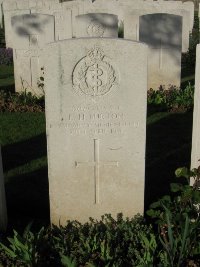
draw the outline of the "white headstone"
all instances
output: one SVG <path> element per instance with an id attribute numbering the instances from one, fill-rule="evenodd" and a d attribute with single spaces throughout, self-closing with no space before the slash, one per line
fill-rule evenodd
<path id="1" fill-rule="evenodd" d="M 80 15 L 76 17 L 76 37 L 110 37 L 117 38 L 118 36 L 118 18 L 116 15 L 101 13 L 89 13 L 91 14 Z"/>
<path id="2" fill-rule="evenodd" d="M 55 18 L 55 40 L 57 41 L 72 38 L 73 34 L 72 29 L 72 11 L 69 9 L 67 9 L 63 11 L 58 11 L 53 13 L 53 14 Z"/>
<path id="3" fill-rule="evenodd" d="M 197 168 L 200 164 L 200 140 L 199 136 L 200 130 L 200 122 L 199 118 L 200 114 L 200 44 L 197 45 L 196 54 L 196 61 L 195 80 L 195 87 L 194 102 L 193 121 L 193 126 L 192 143 L 191 162 L 191 167 L 193 168 Z"/>
<path id="4" fill-rule="evenodd" d="M 137 213 L 143 213 L 144 203 L 145 140 L 146 122 L 147 59 L 147 45 L 121 39 L 101 38 L 78 38 L 49 44 L 45 50 L 45 90 L 46 124 L 48 148 L 48 166 L 50 201 L 51 219 L 52 224 L 65 224 L 67 219 L 76 219 L 83 222 L 87 221 L 90 217 L 97 218 L 106 213 L 110 213 L 114 216 L 121 211 L 126 216 L 132 216 Z"/>
<path id="5" fill-rule="evenodd" d="M 166 14 L 151 14 L 149 15 L 140 16 L 139 36 L 139 40 L 144 43 L 148 44 L 149 48 L 148 59 L 148 88 L 158 89 L 159 87 L 164 85 L 167 90 L 170 85 L 180 87 L 181 69 L 181 57 L 182 35 L 182 20 L 181 16 L 172 15 Z"/>
<path id="6" fill-rule="evenodd" d="M 1 146 L 0 149 L 0 232 L 3 231 L 5 231 L 7 227 L 7 210 L 6 205 L 5 188 L 4 183 L 3 168 L 2 161 L 1 150 Z"/>
<path id="7" fill-rule="evenodd" d="M 69 1 L 67 2 L 63 2 L 62 4 L 62 8 L 63 10 L 70 9 L 71 11 L 72 28 L 72 36 L 75 37 L 76 37 L 76 31 L 75 33 L 76 27 L 76 16 L 83 14 L 85 14 L 83 10 L 83 6 L 84 2 L 82 1 Z"/>
<path id="8" fill-rule="evenodd" d="M 30 10 L 28 9 L 24 10 L 18 10 L 8 11 L 4 11 L 4 19 L 5 31 L 5 35 L 6 47 L 8 48 L 12 48 L 14 47 L 13 38 L 13 31 L 11 23 L 11 18 L 14 16 L 28 14 L 30 14 Z"/>
<path id="9" fill-rule="evenodd" d="M 40 79 L 43 75 L 44 70 L 43 55 L 42 57 L 44 45 L 51 42 L 55 41 L 54 30 L 54 17 L 50 15 L 34 14 L 29 15 L 15 16 L 11 18 L 13 31 L 12 40 L 14 48 L 13 53 L 14 64 L 15 84 L 15 88 L 17 92 L 24 91 L 31 92 L 36 95 L 40 95 L 44 94 L 42 87 L 38 86 Z"/>
<path id="10" fill-rule="evenodd" d="M 118 0 L 117 2 L 121 9 L 122 9 L 126 12 L 123 15 L 124 19 L 125 18 L 127 10 L 129 11 L 133 11 L 136 9 L 142 9 L 146 10 L 150 8 L 150 9 L 155 8 L 155 10 L 158 8 L 160 8 L 160 12 L 166 13 L 170 10 L 178 11 L 182 10 L 188 12 L 189 12 L 189 26 L 190 32 L 191 32 L 193 28 L 194 18 L 194 3 L 192 2 L 184 2 L 184 3 L 181 1 L 169 1 L 161 0 L 153 1 L 155 0 L 146 1 L 148 0 L 143 1 L 139 0 Z"/>
<path id="11" fill-rule="evenodd" d="M 39 13 L 37 14 L 53 15 L 55 18 L 55 36 L 56 40 L 60 40 L 70 38 L 72 38 L 72 11 L 70 8 L 66 9 L 58 0 L 7 0 L 3 2 L 3 8 L 5 15 L 5 31 L 6 47 L 13 47 L 11 40 L 12 40 L 12 34 L 11 17 L 16 15 L 33 14 Z M 77 15 L 79 14 L 74 14 Z"/>
<path id="12" fill-rule="evenodd" d="M 156 6 L 149 7 L 145 9 L 136 9 L 133 11 L 127 11 L 124 20 L 124 38 L 136 41 L 139 41 L 139 29 L 140 25 L 139 24 L 139 20 L 140 16 L 153 14 L 160 13 L 172 15 L 178 15 L 182 17 L 182 51 L 183 53 L 187 52 L 189 47 L 190 25 L 189 26 L 190 21 L 189 12 L 184 10 L 167 10 L 160 7 L 160 5 L 156 5 Z M 180 30 L 179 25 L 176 29 L 176 25 L 173 26 L 175 26 L 174 31 L 178 31 Z"/>

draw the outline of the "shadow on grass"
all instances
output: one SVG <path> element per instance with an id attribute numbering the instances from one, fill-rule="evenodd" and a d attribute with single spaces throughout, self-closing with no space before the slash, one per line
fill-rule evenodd
<path id="1" fill-rule="evenodd" d="M 150 203 L 157 200 L 157 199 L 165 194 L 169 194 L 170 183 L 177 182 L 177 180 L 174 173 L 177 168 L 183 166 L 190 167 L 191 144 L 192 136 L 192 112 L 181 114 L 172 114 L 169 116 L 160 120 L 156 123 L 151 124 L 147 126 L 146 160 L 146 174 L 145 197 L 145 209 L 148 209 Z"/>
<path id="2" fill-rule="evenodd" d="M 11 170 L 20 166 L 28 163 L 32 160 L 40 158 L 47 155 L 46 134 L 44 133 L 27 140 L 5 146 L 2 147 L 2 154 L 4 165 L 4 172 Z"/>
<path id="3" fill-rule="evenodd" d="M 40 158 L 44 157 L 45 159 L 47 153 L 46 142 L 46 134 L 44 133 L 24 141 L 8 145 L 2 147 L 2 154 L 4 165 L 4 173 L 11 171 L 11 177 L 8 176 L 6 186 L 6 190 L 8 214 L 8 223 L 9 227 L 8 232 L 12 232 L 12 228 L 16 229 L 19 231 L 23 231 L 26 226 L 32 221 L 34 222 L 33 229 L 39 229 L 43 225 L 48 225 L 50 221 L 49 218 L 49 203 L 48 180 L 48 173 L 47 166 L 41 168 L 41 162 L 35 164 L 34 160 L 40 161 Z M 32 171 L 33 168 L 37 170 Z"/>
<path id="4" fill-rule="evenodd" d="M 42 225 L 49 225 L 50 220 L 49 217 L 49 202 L 48 179 L 48 172 L 46 167 L 30 173 L 23 175 L 19 175 L 12 178 L 6 185 L 6 193 L 7 201 L 9 232 L 12 231 L 13 228 L 19 231 L 23 231 L 27 224 L 33 221 L 34 225 L 33 225 L 35 229 L 40 229 Z"/>
<path id="5" fill-rule="evenodd" d="M 49 205 L 48 178 L 47 167 L 36 166 L 36 172 L 27 168 L 27 173 L 23 174 L 19 171 L 12 174 L 12 170 L 41 158 L 46 156 L 46 135 L 44 133 L 27 140 L 2 147 L 3 160 L 5 164 L 4 171 L 11 171 L 12 175 L 8 179 L 6 186 L 9 223 L 9 229 L 15 228 L 20 231 L 33 219 L 37 229 L 43 225 L 49 223 Z M 167 116 L 160 118 L 158 114 L 149 115 L 149 121 L 147 128 L 146 159 L 146 171 L 145 208 L 148 208 L 150 203 L 156 200 L 164 194 L 169 193 L 169 186 L 171 182 L 176 182 L 174 172 L 176 168 L 183 166 L 189 167 L 190 163 L 192 127 L 192 112 L 179 114 L 166 114 Z M 154 116 L 155 120 L 150 120 L 150 116 Z"/>

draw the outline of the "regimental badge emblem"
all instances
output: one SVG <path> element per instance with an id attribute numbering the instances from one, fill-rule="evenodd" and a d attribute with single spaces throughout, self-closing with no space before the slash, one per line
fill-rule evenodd
<path id="1" fill-rule="evenodd" d="M 87 28 L 87 32 L 88 36 L 93 37 L 103 37 L 105 31 L 105 27 L 100 23 L 98 21 L 92 20 Z"/>
<path id="2" fill-rule="evenodd" d="M 78 62 L 74 68 L 72 76 L 73 88 L 78 94 L 91 96 L 92 97 L 99 97 L 105 95 L 110 92 L 113 87 L 118 84 L 119 79 L 118 78 L 118 72 L 109 58 L 105 56 L 103 49 L 97 46 L 88 51 L 87 55 Z"/>

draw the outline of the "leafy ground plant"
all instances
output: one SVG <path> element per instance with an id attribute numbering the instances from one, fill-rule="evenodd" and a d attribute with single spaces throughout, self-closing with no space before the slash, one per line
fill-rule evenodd
<path id="1" fill-rule="evenodd" d="M 33 95 L 29 92 L 27 93 L 26 91 L 21 93 L 15 93 L 13 94 L 9 92 L 1 91 L 0 92 L 0 112 L 6 112 L 4 111 L 13 112 L 43 112 L 44 110 L 44 97 L 37 97 Z"/>
<path id="2" fill-rule="evenodd" d="M 199 205 L 200 201 L 200 192 L 199 188 L 200 176 L 200 167 L 191 171 L 184 167 L 176 170 L 176 177 L 184 177 L 184 183 L 175 183 L 171 184 L 172 196 L 165 196 L 155 203 L 151 204 L 150 209 L 147 214 L 155 220 L 154 222 L 158 224 L 159 234 L 159 240 L 163 248 L 161 249 L 160 258 L 163 267 L 171 267 L 192 266 L 188 264 L 200 257 L 200 209 Z M 191 187 L 190 183 L 191 177 L 195 181 Z"/>
<path id="3" fill-rule="evenodd" d="M 200 176 L 200 167 L 191 171 L 186 168 L 180 168 L 176 170 L 176 174 L 177 178 L 182 177 L 185 179 L 179 183 L 175 183 L 171 184 L 171 195 L 162 197 L 159 201 L 153 203 L 147 213 L 151 218 L 154 228 L 141 216 L 138 215 L 131 219 L 125 218 L 120 213 L 115 219 L 108 214 L 103 216 L 100 221 L 95 220 L 91 218 L 89 222 L 82 224 L 77 221 L 68 221 L 66 227 L 61 227 L 54 226 L 50 229 L 46 229 L 42 228 L 38 233 L 34 234 L 28 228 L 23 235 L 19 235 L 15 230 L 13 238 L 8 238 L 8 243 L 1 243 L 0 248 L 0 264 L 7 262 L 5 266 L 27 266 L 76 267 L 112 267 L 130 266 L 139 267 L 200 267 L 200 249 L 200 192 L 199 188 Z M 193 185 L 189 185 L 191 177 L 194 181 Z"/>
<path id="4" fill-rule="evenodd" d="M 193 106 L 194 96 L 194 88 L 191 84 L 187 84 L 189 85 L 184 89 L 180 89 L 173 86 L 172 86 L 167 90 L 166 90 L 162 87 L 158 90 L 156 91 L 152 89 L 148 90 L 148 95 L 147 100 L 149 105 L 154 106 L 161 110 L 167 110 L 171 112 L 180 112 L 192 110 Z"/>
<path id="5" fill-rule="evenodd" d="M 120 213 L 116 220 L 109 215 L 102 216 L 102 220 L 98 221 L 91 219 L 89 223 L 82 224 L 76 221 L 72 221 L 67 223 L 66 227 L 54 227 L 49 231 L 42 228 L 36 235 L 29 231 L 21 236 L 15 230 L 13 239 L 8 237 L 9 245 L 1 244 L 1 254 L 7 255 L 7 266 L 57 266 L 55 267 L 64 266 L 71 267 L 84 266 L 93 267 L 97 266 L 108 267 L 114 266 L 118 267 L 123 266 L 135 266 L 142 267 L 153 266 L 154 255 L 156 248 L 156 240 L 151 227 L 145 224 L 144 218 L 139 215 L 131 219 L 124 219 Z M 5 258 L 0 257 L 0 263 L 5 263 Z"/>
<path id="6" fill-rule="evenodd" d="M 38 249 L 39 249 L 41 245 L 41 241 L 44 240 L 44 228 L 41 229 L 37 234 L 33 234 L 30 230 L 30 225 L 28 225 L 23 234 L 24 235 L 19 235 L 14 229 L 14 234 L 13 238 L 8 238 L 9 245 L 7 246 L 1 243 L 0 244 L 0 249 L 4 251 L 7 256 L 8 259 L 5 263 L 5 258 L 3 264 L 7 264 L 3 266 L 24 266 L 31 267 L 38 266 L 39 258 L 40 257 Z"/>

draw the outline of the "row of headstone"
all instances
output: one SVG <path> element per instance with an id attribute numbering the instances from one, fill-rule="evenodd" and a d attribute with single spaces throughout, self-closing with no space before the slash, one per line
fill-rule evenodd
<path id="1" fill-rule="evenodd" d="M 55 19 L 55 24 L 56 40 L 60 40 L 69 38 L 76 37 L 76 16 L 79 15 L 91 13 L 104 13 L 117 15 L 120 21 L 124 21 L 125 26 L 124 30 L 126 34 L 126 38 L 139 41 L 138 37 L 139 25 L 139 16 L 152 13 L 163 13 L 179 15 L 183 18 L 183 42 L 182 51 L 187 52 L 189 41 L 189 32 L 192 31 L 194 20 L 194 6 L 192 2 L 183 3 L 180 1 L 161 1 L 127 0 L 123 0 L 119 1 L 115 0 L 105 1 L 106 0 L 86 1 L 70 1 L 61 3 L 57 0 L 46 1 L 38 0 L 20 0 L 16 1 L 10 0 L 5 0 L 3 5 L 5 20 L 5 35 L 7 47 L 13 47 L 10 35 L 12 31 L 10 23 L 11 17 L 17 15 L 36 13 L 53 15 Z M 64 24 L 67 23 L 65 28 Z"/>
<path id="2" fill-rule="evenodd" d="M 7 227 L 7 212 L 6 205 L 5 188 L 4 183 L 3 168 L 1 152 L 1 145 L 0 148 L 0 233 L 5 231 Z"/>
<path id="3" fill-rule="evenodd" d="M 90 1 L 73 1 L 60 3 L 56 0 L 40 1 L 17 0 L 19 1 L 6 0 L 4 3 L 4 10 L 6 37 L 7 46 L 13 47 L 14 51 L 15 83 L 16 91 L 22 91 L 26 90 L 38 95 L 43 94 L 43 86 L 40 86 L 40 77 L 43 77 L 44 68 L 42 56 L 44 46 L 49 42 L 57 41 L 74 37 L 117 37 L 120 18 L 124 20 L 124 38 L 144 42 L 149 45 L 149 54 L 148 67 L 149 73 L 148 88 L 156 89 L 161 85 L 165 85 L 167 89 L 171 85 L 180 87 L 181 65 L 181 51 L 184 52 L 188 49 L 189 39 L 189 33 L 194 14 L 192 12 L 192 6 L 181 3 L 160 1 L 146 1 L 138 0 L 134 1 L 128 0 L 115 1 L 117 0 L 107 1 L 103 0 L 94 2 Z M 116 13 L 110 15 L 108 12 Z M 183 10 L 176 10 L 181 7 Z M 19 16 L 12 16 L 17 13 Z M 42 12 L 46 14 L 38 14 Z"/>

